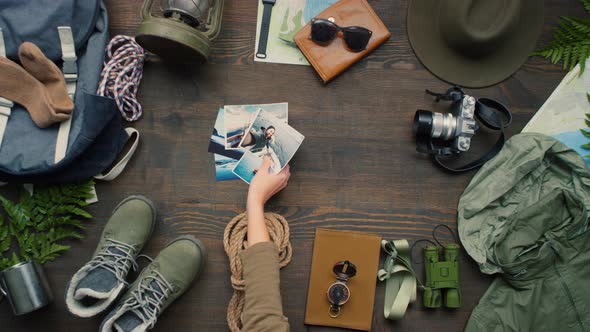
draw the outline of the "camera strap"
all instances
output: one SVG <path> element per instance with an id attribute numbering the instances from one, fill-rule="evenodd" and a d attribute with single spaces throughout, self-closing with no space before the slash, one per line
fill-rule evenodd
<path id="1" fill-rule="evenodd" d="M 457 168 L 446 165 L 443 161 L 449 156 L 454 155 L 459 152 L 449 147 L 435 147 L 432 138 L 425 142 L 419 142 L 418 151 L 432 154 L 433 162 L 442 168 L 453 173 L 460 173 L 469 171 L 480 167 L 499 153 L 505 143 L 506 137 L 504 129 L 510 125 L 512 121 L 512 114 L 506 106 L 495 100 L 488 98 L 480 98 L 476 100 L 475 116 L 479 122 L 489 129 L 500 131 L 500 136 L 494 145 L 483 155 L 479 158 L 467 164 Z M 436 94 L 437 99 L 451 100 L 456 101 L 457 98 L 441 98 L 441 95 Z M 504 123 L 501 117 L 504 117 L 508 120 Z"/>
<path id="2" fill-rule="evenodd" d="M 385 297 L 384 302 L 384 318 L 392 320 L 400 320 L 404 316 L 409 304 L 415 303 L 417 298 L 417 290 L 419 281 L 412 267 L 410 247 L 409 242 L 405 239 L 389 241 L 383 240 L 381 246 L 387 256 L 382 269 L 378 271 L 378 280 L 386 283 Z"/>

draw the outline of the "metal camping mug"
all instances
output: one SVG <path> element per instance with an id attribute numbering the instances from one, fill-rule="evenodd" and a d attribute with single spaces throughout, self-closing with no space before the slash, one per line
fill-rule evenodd
<path id="1" fill-rule="evenodd" d="M 21 315 L 26 314 L 41 308 L 49 304 L 53 301 L 52 293 L 43 269 L 41 265 L 35 261 L 25 261 L 8 268 L 0 272 L 0 291 L 9 301 L 15 315 Z"/>

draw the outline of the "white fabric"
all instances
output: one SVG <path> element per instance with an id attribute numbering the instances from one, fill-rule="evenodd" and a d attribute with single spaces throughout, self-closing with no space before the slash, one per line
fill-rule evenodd
<path id="1" fill-rule="evenodd" d="M 13 104 L 12 102 L 4 98 L 0 97 L 0 146 L 1 146 L 6 128 Z"/>
<path id="2" fill-rule="evenodd" d="M 79 317 L 92 317 L 106 310 L 117 298 L 120 293 L 124 290 L 125 284 L 121 283 L 110 293 L 109 297 L 98 301 L 91 306 L 86 306 L 76 299 L 75 292 L 77 286 L 80 282 L 88 273 L 87 269 L 83 268 L 74 275 L 66 291 L 66 306 L 71 313 Z"/>
<path id="3" fill-rule="evenodd" d="M 62 52 L 63 67 L 62 69 L 66 83 L 68 94 L 74 101 L 77 79 L 77 59 L 72 31 L 70 27 L 60 26 L 58 30 Z M 56 163 L 60 162 L 65 156 L 67 151 L 69 136 L 73 114 L 71 118 L 60 124 L 56 143 L 54 161 Z"/>
<path id="4" fill-rule="evenodd" d="M 135 139 L 131 146 L 129 150 L 122 158 L 108 173 L 104 174 L 102 173 L 96 176 L 95 175 L 95 179 L 107 181 L 111 181 L 117 178 L 123 171 L 130 160 L 134 154 L 137 148 L 139 141 L 139 132 L 135 129 L 130 127 L 125 129 L 128 135 L 128 140 L 135 137 Z"/>
<path id="5" fill-rule="evenodd" d="M 126 313 L 129 309 L 127 305 L 122 305 L 113 310 L 116 311 L 111 316 L 107 316 L 107 319 L 102 322 L 100 329 L 99 327 L 99 332 L 110 332 L 114 330 L 118 332 L 123 331 L 116 323 L 117 320 Z M 131 332 L 144 332 L 148 330 L 148 327 L 146 323 L 142 323 L 132 330 Z"/>
<path id="6" fill-rule="evenodd" d="M 108 299 L 114 291 L 112 290 L 108 292 L 99 292 L 89 288 L 79 288 L 81 289 L 77 289 L 74 293 L 74 300 L 78 301 L 83 299 L 86 297 L 91 297 L 97 299 Z"/>
<path id="7" fill-rule="evenodd" d="M 55 152 L 54 162 L 57 163 L 61 161 L 66 155 L 69 138 L 69 134 L 71 126 L 71 118 L 67 120 L 62 122 L 61 122 L 58 133 L 56 141 Z"/>
<path id="8" fill-rule="evenodd" d="M 11 113 L 11 109 L 14 105 L 13 102 L 4 98 L 0 97 L 0 146 L 1 146 L 3 138 L 5 132 L 8 119 Z M 0 29 L 0 56 L 5 57 L 6 53 L 4 39 L 2 29 Z"/>
<path id="9" fill-rule="evenodd" d="M 0 27 L 0 56 L 5 57 L 6 57 L 6 52 L 4 40 L 2 29 Z"/>

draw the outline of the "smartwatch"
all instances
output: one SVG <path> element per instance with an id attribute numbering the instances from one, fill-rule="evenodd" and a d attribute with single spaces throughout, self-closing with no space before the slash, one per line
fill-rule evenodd
<path id="1" fill-rule="evenodd" d="M 348 260 L 336 263 L 333 268 L 333 271 L 336 276 L 336 281 L 328 288 L 327 295 L 330 302 L 329 315 L 332 318 L 337 318 L 339 315 L 341 310 L 341 306 L 345 304 L 350 298 L 351 293 L 349 288 L 347 285 L 348 280 L 356 275 L 356 266 Z"/>
<path id="2" fill-rule="evenodd" d="M 263 15 L 261 24 L 260 35 L 258 45 L 258 49 L 256 53 L 257 58 L 265 59 L 267 57 L 266 52 L 269 30 L 270 26 L 270 22 L 272 9 L 277 0 L 262 0 L 263 6 L 264 6 L 263 11 Z"/>

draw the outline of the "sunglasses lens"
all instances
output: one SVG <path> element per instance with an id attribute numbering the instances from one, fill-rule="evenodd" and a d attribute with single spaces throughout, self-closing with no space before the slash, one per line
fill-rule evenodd
<path id="1" fill-rule="evenodd" d="M 311 28 L 311 36 L 313 41 L 321 43 L 326 43 L 332 41 L 336 36 L 338 32 L 338 28 L 332 22 L 324 20 L 317 20 L 312 23 Z"/>
<path id="2" fill-rule="evenodd" d="M 372 33 L 370 30 L 360 27 L 350 27 L 343 32 L 343 36 L 345 41 L 347 45 L 352 51 L 357 52 L 363 51 L 366 47 L 371 37 Z"/>

